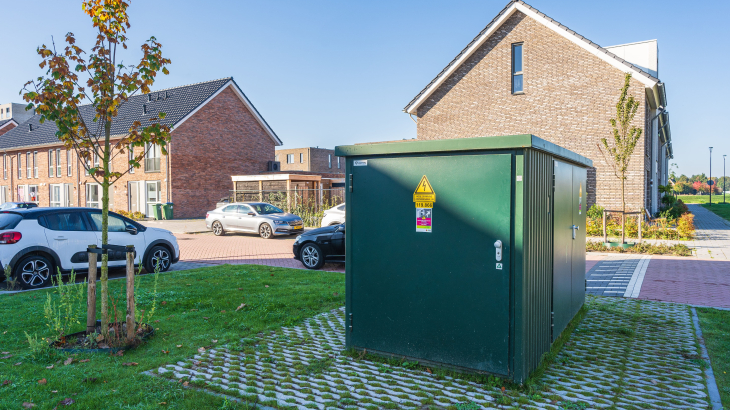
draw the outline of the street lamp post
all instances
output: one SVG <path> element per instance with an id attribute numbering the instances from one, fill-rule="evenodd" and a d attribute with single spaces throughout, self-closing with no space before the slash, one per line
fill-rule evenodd
<path id="1" fill-rule="evenodd" d="M 722 186 L 723 192 L 723 204 L 726 204 L 725 196 L 726 186 L 726 175 L 725 164 L 726 156 L 728 155 L 723 155 L 723 182 Z"/>
<path id="2" fill-rule="evenodd" d="M 713 147 L 709 147 L 710 155 L 710 163 L 709 178 L 710 184 L 711 184 L 712 179 L 711 180 L 712 175 L 711 172 L 711 155 Z M 712 192 L 713 190 L 712 185 L 711 185 L 709 185 L 710 191 L 709 204 L 711 207 L 712 203 Z"/>

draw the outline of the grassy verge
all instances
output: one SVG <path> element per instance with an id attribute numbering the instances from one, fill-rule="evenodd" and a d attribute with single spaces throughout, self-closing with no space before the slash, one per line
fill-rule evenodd
<path id="1" fill-rule="evenodd" d="M 676 197 L 680 199 L 686 204 L 704 204 L 709 203 L 710 195 L 680 195 Z M 713 204 L 722 202 L 722 194 L 716 195 L 718 194 L 712 194 L 712 200 Z M 726 194 L 726 199 L 730 200 L 730 195 Z"/>
<path id="2" fill-rule="evenodd" d="M 714 203 L 714 201 L 712 205 L 706 204 L 701 205 L 706 209 L 707 209 L 726 220 L 730 221 L 730 203 Z"/>
<path id="3" fill-rule="evenodd" d="M 730 311 L 707 308 L 697 308 L 697 310 L 704 339 L 710 358 L 714 374 L 724 407 L 730 409 Z"/>
<path id="4" fill-rule="evenodd" d="M 607 247 L 601 242 L 588 240 L 590 241 L 586 241 L 586 251 L 591 252 L 603 252 L 626 253 L 661 255 L 692 256 L 692 249 L 683 244 L 668 245 L 662 244 L 639 243 L 632 247 L 626 249 L 619 247 Z"/>
<path id="5" fill-rule="evenodd" d="M 41 336 L 49 336 L 44 324 L 43 311 L 47 290 L 0 296 L 0 380 L 0 408 L 21 408 L 23 402 L 34 403 L 37 409 L 52 409 L 65 399 L 75 400 L 75 408 L 160 408 L 193 409 L 246 408 L 241 405 L 158 378 L 146 376 L 142 372 L 191 357 L 202 347 L 208 348 L 253 336 L 263 331 L 296 324 L 304 318 L 344 305 L 344 275 L 322 272 L 249 265 L 225 266 L 206 268 L 160 275 L 158 284 L 157 311 L 152 321 L 157 333 L 146 343 L 120 357 L 101 354 L 63 354 L 53 351 L 32 355 L 24 332 Z M 140 277 L 141 289 L 138 300 L 142 309 L 150 306 L 153 275 Z M 110 289 L 120 311 L 124 309 L 122 289 L 124 281 L 110 281 Z M 71 357 L 75 360 L 66 366 L 63 362 Z"/>

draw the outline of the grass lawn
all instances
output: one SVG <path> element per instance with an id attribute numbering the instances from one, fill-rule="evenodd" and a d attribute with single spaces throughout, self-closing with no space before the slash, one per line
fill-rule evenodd
<path id="1" fill-rule="evenodd" d="M 730 311 L 707 308 L 696 308 L 699 318 L 705 343 L 707 347 L 711 362 L 713 371 L 720 393 L 724 407 L 730 409 Z"/>
<path id="2" fill-rule="evenodd" d="M 721 217 L 729 221 L 730 221 L 730 203 L 723 203 L 717 204 L 713 202 L 713 205 L 707 204 L 703 204 L 702 206 L 707 209 L 711 211 Z"/>
<path id="3" fill-rule="evenodd" d="M 103 354 L 62 354 L 54 351 L 32 356 L 24 332 L 49 337 L 43 314 L 47 290 L 0 296 L 0 385 L 0 409 L 20 409 L 24 402 L 34 403 L 37 409 L 51 409 L 68 397 L 76 402 L 72 408 L 128 408 L 223 409 L 246 408 L 243 404 L 230 403 L 219 397 L 185 388 L 181 384 L 141 374 L 142 372 L 192 357 L 200 347 L 209 348 L 256 335 L 261 332 L 295 324 L 316 314 L 344 305 L 345 278 L 342 274 L 251 265 L 223 266 L 160 274 L 158 283 L 157 310 L 152 320 L 157 333 L 144 344 L 120 357 Z M 139 309 L 150 309 L 152 299 L 153 274 L 140 277 Z M 110 281 L 110 293 L 117 302 L 121 321 L 125 304 L 122 295 L 123 280 Z M 65 367 L 63 360 L 74 357 L 73 363 Z M 82 325 L 76 331 L 84 330 L 86 320 L 81 318 Z M 122 365 L 131 361 L 139 365 Z M 236 310 L 242 303 L 247 305 L 240 310 Z M 38 384 L 45 378 L 46 384 Z"/>
<path id="4" fill-rule="evenodd" d="M 676 197 L 682 201 L 687 204 L 704 204 L 709 203 L 710 195 L 680 195 Z M 716 195 L 718 194 L 712 194 L 712 200 L 713 204 L 722 202 L 722 194 Z M 726 198 L 730 203 L 730 194 L 726 194 Z"/>

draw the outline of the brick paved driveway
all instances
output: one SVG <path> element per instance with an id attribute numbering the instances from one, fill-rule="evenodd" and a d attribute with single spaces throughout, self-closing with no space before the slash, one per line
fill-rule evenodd
<path id="1" fill-rule="evenodd" d="M 695 305 L 725 308 L 730 308 L 730 261 L 668 256 L 652 256 L 638 298 L 643 299 L 684 303 Z"/>
<path id="2" fill-rule="evenodd" d="M 181 263 L 210 264 L 216 265 L 223 264 L 257 264 L 271 266 L 303 269 L 302 263 L 293 258 L 292 247 L 294 240 L 294 236 L 288 237 L 278 237 L 266 240 L 252 234 L 227 234 L 223 236 L 217 237 L 210 233 L 202 234 L 176 234 L 181 252 Z M 344 264 L 326 264 L 323 269 L 327 271 L 344 272 Z"/>

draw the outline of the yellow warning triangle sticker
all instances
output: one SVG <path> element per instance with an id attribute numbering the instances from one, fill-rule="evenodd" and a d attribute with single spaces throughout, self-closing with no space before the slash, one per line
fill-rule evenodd
<path id="1" fill-rule="evenodd" d="M 424 175 L 420 181 L 418 186 L 415 192 L 413 193 L 418 194 L 435 194 L 431 185 L 427 177 Z"/>
<path id="2" fill-rule="evenodd" d="M 432 203 L 436 201 L 435 197 L 435 193 L 427 177 L 424 175 L 420 181 L 414 193 L 414 197 L 413 201 L 417 203 Z M 428 205 L 424 205 L 421 207 L 427 207 L 429 208 L 433 206 L 432 204 Z"/>

